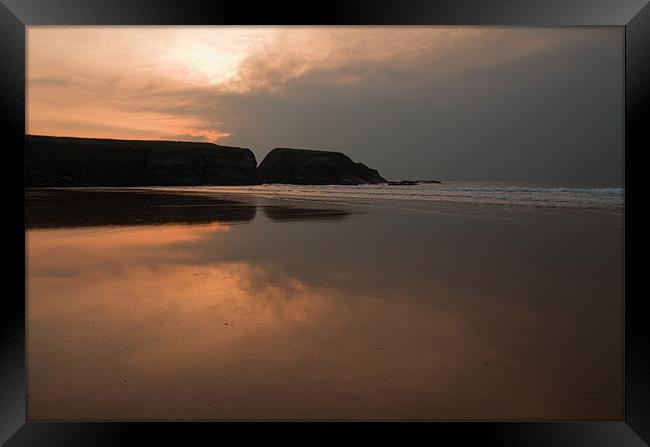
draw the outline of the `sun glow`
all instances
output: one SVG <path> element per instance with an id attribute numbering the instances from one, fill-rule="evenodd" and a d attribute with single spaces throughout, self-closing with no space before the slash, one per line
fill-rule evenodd
<path id="1" fill-rule="evenodd" d="M 217 29 L 205 29 L 197 28 L 170 30 L 169 45 L 165 51 L 158 54 L 156 60 L 159 70 L 181 81 L 214 85 L 219 85 L 235 77 L 239 66 L 246 57 L 259 46 L 270 40 L 274 32 L 266 29 L 245 29 L 234 27 Z"/>
<path id="2" fill-rule="evenodd" d="M 562 33 L 550 34 L 535 30 L 489 30 L 478 27 L 146 27 L 28 27 L 27 34 L 27 133 L 66 136 L 207 141 L 255 148 L 254 135 L 264 132 L 273 136 L 275 129 L 269 127 L 269 116 L 260 110 L 285 103 L 289 114 L 300 103 L 327 103 L 333 98 L 345 99 L 355 94 L 367 98 L 376 96 L 376 92 L 392 92 L 397 95 L 436 83 L 445 86 L 455 79 L 467 83 L 467 73 L 516 60 L 533 52 L 541 52 L 568 37 Z"/>

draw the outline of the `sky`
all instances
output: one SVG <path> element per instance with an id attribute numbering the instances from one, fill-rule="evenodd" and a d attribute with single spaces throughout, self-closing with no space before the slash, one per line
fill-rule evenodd
<path id="1" fill-rule="evenodd" d="M 205 27 L 82 27 L 30 26 L 27 30 L 27 130 L 28 134 L 131 139 L 197 141 L 251 148 L 259 161 L 276 146 L 340 151 L 376 169 L 386 178 L 542 182 L 571 185 L 618 186 L 623 184 L 624 41 L 621 27 L 542 28 L 421 26 L 417 27 Z"/>

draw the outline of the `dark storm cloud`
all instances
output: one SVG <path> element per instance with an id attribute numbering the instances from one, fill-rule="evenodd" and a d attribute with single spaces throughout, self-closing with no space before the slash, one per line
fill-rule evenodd
<path id="1" fill-rule="evenodd" d="M 280 94 L 261 93 L 227 104 L 234 118 L 229 129 L 235 134 L 230 141 L 253 147 L 260 158 L 273 146 L 311 147 L 341 150 L 378 168 L 390 178 L 414 178 L 532 180 L 605 184 L 620 184 L 622 180 L 623 93 L 622 74 L 622 36 L 619 30 L 603 30 L 583 39 L 553 46 L 539 53 L 523 56 L 504 64 L 484 66 L 441 79 L 427 74 L 435 73 L 437 61 L 424 60 L 417 71 L 404 74 L 397 70 L 382 70 L 369 85 L 338 86 L 316 89 L 318 73 L 296 80 Z M 407 87 L 393 90 L 385 86 L 405 83 Z"/>

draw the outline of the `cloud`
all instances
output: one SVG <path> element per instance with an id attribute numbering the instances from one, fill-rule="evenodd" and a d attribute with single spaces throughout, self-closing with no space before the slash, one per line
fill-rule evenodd
<path id="1" fill-rule="evenodd" d="M 89 29 L 87 40 L 81 30 L 30 28 L 28 131 L 85 136 L 91 126 L 94 136 L 164 138 L 222 142 L 253 148 L 259 160 L 274 146 L 295 146 L 342 150 L 391 177 L 413 177 L 499 179 L 526 179 L 620 183 L 622 170 L 622 127 L 613 117 L 622 112 L 622 34 L 616 29 L 593 29 L 457 27 L 264 27 L 229 29 Z"/>

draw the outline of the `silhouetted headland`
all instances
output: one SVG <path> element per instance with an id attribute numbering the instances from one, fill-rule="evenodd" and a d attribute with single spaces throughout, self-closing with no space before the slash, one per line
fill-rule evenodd
<path id="1" fill-rule="evenodd" d="M 260 164 L 258 171 L 260 179 L 265 183 L 306 184 L 322 185 L 329 184 L 350 185 L 387 183 L 385 179 L 381 177 L 377 170 L 372 169 L 361 163 L 356 163 L 343 153 L 338 152 L 302 149 L 282 148 L 275 148 L 268 154 Z"/>
<path id="2" fill-rule="evenodd" d="M 350 185 L 387 183 L 378 171 L 360 163 L 355 163 L 346 155 L 339 152 L 299 149 L 276 148 L 267 155 L 258 168 L 251 149 L 218 145 L 210 143 L 100 139 L 26 135 L 26 183 L 29 188 L 52 187 L 113 186 L 118 187 L 149 186 L 250 185 L 268 183 L 325 185 L 330 184 Z"/>
<path id="3" fill-rule="evenodd" d="M 209 143 L 99 139 L 43 136 L 27 136 L 26 143 L 27 187 L 106 186 L 146 186 L 243 185 L 258 184 L 255 156 L 250 149 L 217 145 Z"/>

